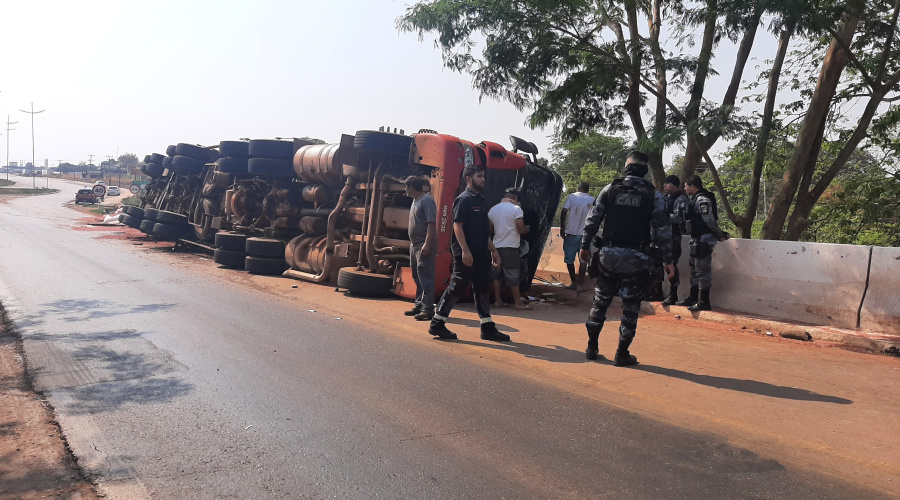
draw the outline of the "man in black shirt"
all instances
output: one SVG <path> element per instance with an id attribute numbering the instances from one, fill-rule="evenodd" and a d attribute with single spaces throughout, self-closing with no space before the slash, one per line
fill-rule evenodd
<path id="1" fill-rule="evenodd" d="M 489 272 L 492 264 L 500 265 L 500 257 L 490 238 L 489 229 L 488 208 L 483 193 L 485 185 L 485 172 L 481 168 L 470 166 L 463 170 L 467 188 L 455 200 L 453 206 L 453 231 L 451 248 L 453 257 L 453 270 L 450 284 L 441 297 L 429 329 L 429 333 L 442 339 L 457 339 L 457 335 L 447 329 L 445 323 L 454 306 L 463 296 L 470 282 L 472 283 L 478 315 L 481 319 L 481 339 L 507 342 L 511 337 L 498 331 L 491 317 L 489 296 L 490 286 Z"/>

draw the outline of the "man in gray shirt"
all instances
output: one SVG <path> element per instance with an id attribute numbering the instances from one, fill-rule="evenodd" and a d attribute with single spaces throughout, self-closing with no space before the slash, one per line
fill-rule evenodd
<path id="1" fill-rule="evenodd" d="M 425 186 L 429 184 L 428 180 L 421 177 L 409 176 L 405 182 L 407 195 L 413 199 L 410 214 L 408 233 L 411 242 L 410 249 L 410 264 L 413 278 L 417 288 L 415 306 L 404 314 L 420 321 L 429 321 L 433 318 L 435 309 L 435 271 L 436 239 L 437 234 L 435 228 L 437 211 L 435 202 L 431 195 L 425 192 Z"/>

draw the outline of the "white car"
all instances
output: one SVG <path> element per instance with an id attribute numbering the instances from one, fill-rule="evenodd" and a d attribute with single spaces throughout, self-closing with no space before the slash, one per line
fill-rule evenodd
<path id="1" fill-rule="evenodd" d="M 106 195 L 109 196 L 118 196 L 121 194 L 118 186 L 108 186 Z"/>

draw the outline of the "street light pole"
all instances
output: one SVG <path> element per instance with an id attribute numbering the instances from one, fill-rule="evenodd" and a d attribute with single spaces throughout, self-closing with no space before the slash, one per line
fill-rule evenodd
<path id="1" fill-rule="evenodd" d="M 9 132 L 16 129 L 10 127 L 10 125 L 19 123 L 17 122 L 10 122 L 10 118 L 8 114 L 7 122 L 7 126 L 6 130 L 7 134 L 6 164 L 6 180 L 9 180 Z"/>
<path id="2" fill-rule="evenodd" d="M 36 189 L 35 172 L 34 174 L 35 162 L 35 152 L 34 129 L 34 115 L 40 113 L 44 112 L 46 110 L 42 110 L 35 112 L 33 108 L 33 102 L 31 102 L 31 111 L 19 110 L 25 113 L 29 113 L 31 116 L 32 147 L 33 151 L 32 167 L 33 189 Z"/>

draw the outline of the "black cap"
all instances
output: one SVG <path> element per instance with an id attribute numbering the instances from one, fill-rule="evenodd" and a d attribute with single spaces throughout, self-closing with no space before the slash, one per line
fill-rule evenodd
<path id="1" fill-rule="evenodd" d="M 678 176 L 676 175 L 670 175 L 665 178 L 665 183 L 667 183 L 672 184 L 676 186 L 680 186 L 680 180 Z"/>

